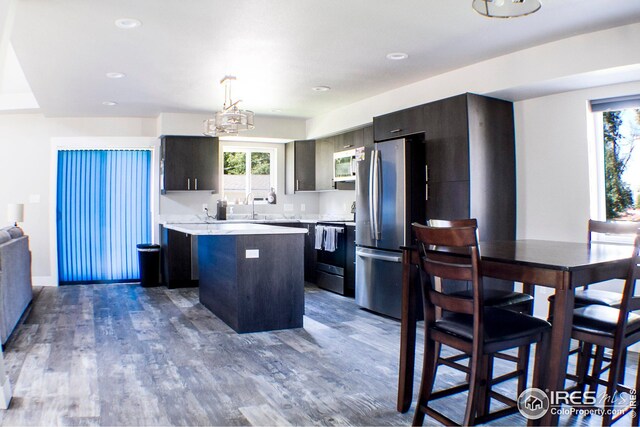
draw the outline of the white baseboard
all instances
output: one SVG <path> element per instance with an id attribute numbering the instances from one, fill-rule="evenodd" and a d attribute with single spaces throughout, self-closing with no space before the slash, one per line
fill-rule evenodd
<path id="1" fill-rule="evenodd" d="M 52 276 L 32 276 L 32 285 L 35 286 L 58 286 L 58 282 L 56 278 Z"/>

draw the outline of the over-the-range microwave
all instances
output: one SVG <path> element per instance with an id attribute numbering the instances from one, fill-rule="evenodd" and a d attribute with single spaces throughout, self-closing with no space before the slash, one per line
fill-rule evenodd
<path id="1" fill-rule="evenodd" d="M 349 150 L 333 153 L 333 177 L 334 181 L 355 181 L 356 177 L 356 149 Z"/>

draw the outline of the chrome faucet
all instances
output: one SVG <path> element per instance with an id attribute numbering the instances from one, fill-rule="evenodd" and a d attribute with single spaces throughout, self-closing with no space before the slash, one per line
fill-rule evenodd
<path id="1" fill-rule="evenodd" d="M 248 204 L 249 197 L 251 197 L 252 209 L 251 219 L 255 220 L 257 216 L 255 212 L 255 198 L 252 193 L 251 191 L 250 193 L 248 193 L 245 200 L 245 204 Z"/>

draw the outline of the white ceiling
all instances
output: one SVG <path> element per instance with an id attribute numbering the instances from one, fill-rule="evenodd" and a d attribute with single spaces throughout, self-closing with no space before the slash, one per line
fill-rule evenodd
<path id="1" fill-rule="evenodd" d="M 13 33 L 11 41 L 29 84 L 44 114 L 51 116 L 155 116 L 161 112 L 203 113 L 220 109 L 224 93 L 218 82 L 226 74 L 238 76 L 233 98 L 243 98 L 242 107 L 254 110 L 258 114 L 277 115 L 272 110 L 281 109 L 279 115 L 307 118 L 416 81 L 483 60 L 574 35 L 640 22 L 640 0 L 543 0 L 543 9 L 534 15 L 510 20 L 491 19 L 480 16 L 472 10 L 470 0 L 235 0 L 17 0 Z M 143 26 L 130 30 L 119 29 L 113 23 L 117 18 L 137 18 Z M 384 57 L 388 52 L 408 52 L 409 60 L 389 61 Z M 125 72 L 126 78 L 116 80 L 106 79 L 105 72 Z M 313 92 L 311 86 L 330 85 L 330 92 Z M 111 107 L 103 106 L 102 101 L 117 101 L 118 105 Z"/>

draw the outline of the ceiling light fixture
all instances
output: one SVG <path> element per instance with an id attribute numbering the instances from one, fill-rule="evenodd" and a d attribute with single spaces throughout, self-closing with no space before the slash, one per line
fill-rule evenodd
<path id="1" fill-rule="evenodd" d="M 106 72 L 106 77 L 112 79 L 117 79 L 124 78 L 126 75 L 124 73 L 118 72 L 108 72 L 107 74 Z"/>
<path id="2" fill-rule="evenodd" d="M 475 11 L 484 16 L 494 18 L 506 18 L 519 17 L 531 14 L 539 10 L 542 6 L 539 0 L 473 0 L 472 6 Z"/>
<path id="3" fill-rule="evenodd" d="M 390 60 L 403 60 L 408 58 L 410 56 L 406 53 L 400 52 L 393 52 L 395 53 L 390 53 L 386 55 L 386 58 Z"/>
<path id="4" fill-rule="evenodd" d="M 311 88 L 313 89 L 311 90 L 318 92 L 325 92 L 331 90 L 331 88 L 327 86 L 316 86 Z"/>
<path id="5" fill-rule="evenodd" d="M 131 29 L 139 27 L 143 24 L 138 20 L 134 18 L 120 18 L 115 21 L 115 25 L 119 28 L 124 29 Z"/>
<path id="6" fill-rule="evenodd" d="M 254 114 L 252 111 L 239 109 L 237 105 L 241 102 L 241 100 L 233 101 L 231 97 L 231 83 L 237 79 L 233 76 L 226 76 L 219 82 L 225 86 L 225 99 L 222 111 L 216 112 L 215 117 L 204 121 L 204 134 L 209 136 L 228 135 L 237 135 L 239 131 L 244 131 L 254 129 Z"/>
<path id="7" fill-rule="evenodd" d="M 106 106 L 114 106 L 118 104 L 117 102 L 111 101 L 104 101 L 102 104 Z"/>

